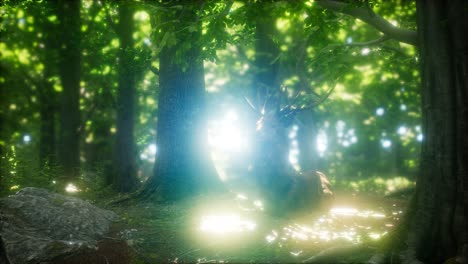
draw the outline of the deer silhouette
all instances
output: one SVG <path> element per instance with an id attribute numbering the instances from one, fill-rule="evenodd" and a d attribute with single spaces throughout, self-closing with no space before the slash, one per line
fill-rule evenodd
<path id="1" fill-rule="evenodd" d="M 287 211 L 302 211 L 312 209 L 320 205 L 321 201 L 325 198 L 331 197 L 333 194 L 330 187 L 330 181 L 324 173 L 317 171 L 300 171 L 294 168 L 289 159 L 289 150 L 290 146 L 288 136 L 290 128 L 296 119 L 296 115 L 312 105 L 300 107 L 295 100 L 288 100 L 285 89 L 283 86 L 278 94 L 269 94 L 261 107 L 256 106 L 248 98 L 244 98 L 258 116 L 256 124 L 255 142 L 253 160 L 250 172 L 262 197 L 266 202 L 266 210 L 271 213 L 277 215 L 282 215 Z"/>

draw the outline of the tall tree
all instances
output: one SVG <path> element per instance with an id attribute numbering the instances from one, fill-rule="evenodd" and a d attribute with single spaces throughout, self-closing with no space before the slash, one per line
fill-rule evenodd
<path id="1" fill-rule="evenodd" d="M 6 90 L 4 80 L 0 84 L 0 127 L 2 128 L 0 131 L 0 192 L 4 192 L 7 188 L 6 184 L 7 168 L 7 160 L 6 156 L 7 146 L 7 136 L 5 132 L 6 122 L 7 105 L 6 98 Z M 3 65 L 0 65 L 1 72 L 5 72 Z"/>
<path id="2" fill-rule="evenodd" d="M 424 140 L 422 147 L 420 169 L 417 179 L 416 191 L 404 220 L 398 229 L 389 238 L 390 247 L 388 256 L 393 255 L 397 250 L 403 263 L 441 263 L 449 259 L 455 263 L 465 263 L 468 259 L 468 233 L 466 223 L 468 217 L 466 207 L 468 203 L 468 196 L 465 192 L 468 175 L 468 140 L 466 136 L 468 121 L 468 111 L 467 107 L 468 97 L 468 41 L 465 33 L 468 29 L 468 20 L 466 20 L 466 2 L 461 0 L 448 1 L 427 1 L 419 0 L 417 4 L 417 15 L 418 35 L 411 31 L 398 29 L 365 7 L 350 7 L 340 1 L 318 1 L 324 7 L 357 17 L 373 26 L 391 38 L 410 44 L 417 44 L 420 52 L 422 87 L 422 107 Z M 390 259 L 381 257 L 380 262 L 386 262 Z"/>
<path id="3" fill-rule="evenodd" d="M 425 263 L 440 263 L 452 257 L 459 263 L 466 263 L 468 259 L 468 247 L 467 212 L 468 196 L 466 192 L 468 173 L 468 140 L 466 136 L 468 125 L 468 39 L 465 34 L 468 30 L 468 22 L 466 18 L 467 2 L 460 0 L 453 1 L 417 1 L 418 27 L 418 44 L 420 51 L 422 86 L 423 129 L 425 137 L 422 148 L 420 172 L 417 178 L 417 188 L 405 222 L 407 230 L 402 231 L 400 245 L 404 247 L 404 260 L 420 260 Z"/>
<path id="4" fill-rule="evenodd" d="M 42 56 L 42 60 L 44 65 L 44 69 L 42 73 L 42 80 L 40 83 L 39 92 L 40 110 L 40 127 L 39 154 L 40 166 L 43 167 L 48 164 L 55 164 L 56 160 L 56 135 L 55 131 L 56 125 L 56 119 L 57 105 L 56 96 L 51 79 L 57 69 L 57 64 L 55 63 L 58 46 L 57 39 L 58 28 L 55 22 L 49 20 L 48 17 L 52 15 L 50 11 L 54 6 L 48 4 L 36 17 L 39 22 L 38 28 L 43 31 L 45 48 Z"/>
<path id="5" fill-rule="evenodd" d="M 135 160 L 136 154 L 134 134 L 135 98 L 136 74 L 135 69 L 137 68 L 133 65 L 135 52 L 134 49 L 133 33 L 134 31 L 133 10 L 130 4 L 121 2 L 118 8 L 119 14 L 119 22 L 117 28 L 117 32 L 120 40 L 119 59 L 118 87 L 117 110 L 117 127 L 114 166 L 113 183 L 117 190 L 123 192 L 129 192 L 134 190 L 138 183 L 136 176 L 136 167 Z"/>
<path id="6" fill-rule="evenodd" d="M 63 91 L 60 97 L 61 106 L 60 127 L 60 135 L 59 150 L 60 164 L 63 168 L 65 176 L 69 178 L 74 178 L 78 173 L 80 165 L 79 139 L 80 113 L 79 103 L 80 87 L 81 53 L 81 33 L 80 10 L 81 1 L 73 1 L 61 0 L 57 2 L 57 15 L 60 23 L 61 41 L 59 49 L 59 73 Z"/>
<path id="7" fill-rule="evenodd" d="M 201 22 L 196 14 L 200 6 L 195 3 L 187 3 L 180 6 L 165 6 L 165 11 L 161 16 L 161 25 L 165 25 L 162 40 L 164 44 L 159 55 L 159 87 L 160 91 L 158 103 L 157 140 L 158 151 L 154 169 L 154 173 L 141 193 L 144 197 L 155 193 L 157 198 L 163 200 L 179 200 L 209 189 L 213 190 L 213 186 L 217 181 L 216 173 L 206 146 L 207 142 L 207 130 L 205 118 L 205 90 L 203 60 L 200 40 L 201 32 Z"/>
<path id="8" fill-rule="evenodd" d="M 276 34 L 276 17 L 272 13 L 273 4 L 259 2 L 254 5 L 253 15 L 255 16 L 255 53 L 254 70 L 253 95 L 257 95 L 261 98 L 266 99 L 268 92 L 273 93 L 278 90 L 280 84 L 278 80 L 279 62 L 278 57 L 280 52 L 278 46 L 274 41 L 274 37 Z M 274 104 L 276 102 L 269 102 Z"/>

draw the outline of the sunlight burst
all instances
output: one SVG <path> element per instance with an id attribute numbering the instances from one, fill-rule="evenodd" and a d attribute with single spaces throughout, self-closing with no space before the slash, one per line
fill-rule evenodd
<path id="1" fill-rule="evenodd" d="M 233 215 L 211 215 L 203 217 L 200 226 L 200 230 L 207 233 L 216 234 L 238 233 L 243 232 L 249 232 L 255 230 L 256 226 L 254 222 L 249 220 L 243 219 L 238 215 L 231 214 Z"/>
<path id="2" fill-rule="evenodd" d="M 31 141 L 31 136 L 27 134 L 23 136 L 23 142 L 27 144 Z"/>
<path id="3" fill-rule="evenodd" d="M 65 190 L 66 192 L 71 193 L 75 193 L 80 191 L 77 187 L 77 186 L 72 183 L 70 183 L 66 186 Z"/>

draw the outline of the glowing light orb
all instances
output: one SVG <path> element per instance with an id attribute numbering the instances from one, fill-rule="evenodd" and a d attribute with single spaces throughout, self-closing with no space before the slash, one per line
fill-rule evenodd
<path id="1" fill-rule="evenodd" d="M 350 208 L 344 207 L 341 208 L 339 207 L 335 208 L 332 208 L 330 211 L 331 214 L 336 215 L 350 216 L 355 215 L 358 213 L 358 210 L 354 208 Z"/>
<path id="2" fill-rule="evenodd" d="M 225 115 L 223 119 L 215 124 L 210 130 L 209 137 L 209 141 L 210 145 L 216 149 L 221 149 L 219 150 L 238 152 L 242 151 L 246 148 L 247 144 L 245 136 L 241 132 L 242 130 L 239 123 L 239 117 L 235 111 L 231 110 Z"/>
<path id="3" fill-rule="evenodd" d="M 319 151 L 320 156 L 324 156 L 323 155 L 327 149 L 328 145 L 328 140 L 327 135 L 324 131 L 320 130 L 318 134 L 316 140 L 316 146 L 318 153 Z"/>
<path id="4" fill-rule="evenodd" d="M 404 126 L 400 126 L 397 131 L 397 133 L 401 135 L 405 135 L 408 131 L 408 129 Z"/>
<path id="5" fill-rule="evenodd" d="M 384 115 L 385 111 L 384 108 L 379 108 L 376 110 L 376 114 L 379 116 L 380 116 Z"/>
<path id="6" fill-rule="evenodd" d="M 66 186 L 65 190 L 66 192 L 73 193 L 79 192 L 79 189 L 74 184 L 70 183 Z"/>
<path id="7" fill-rule="evenodd" d="M 233 233 L 250 232 L 256 229 L 256 224 L 252 221 L 244 219 L 237 215 L 231 214 L 233 215 L 214 215 L 204 216 L 201 221 L 200 230 L 207 233 L 216 234 L 224 234 Z"/>
<path id="8" fill-rule="evenodd" d="M 381 140 L 382 147 L 385 148 L 390 148 L 392 144 L 392 143 L 391 141 L 387 139 L 382 139 L 384 140 Z"/>
<path id="9" fill-rule="evenodd" d="M 371 50 L 368 48 L 364 48 L 361 50 L 361 54 L 364 55 L 368 55 L 369 54 Z"/>
<path id="10" fill-rule="evenodd" d="M 156 144 L 152 143 L 153 144 L 148 145 L 143 151 L 140 155 L 140 158 L 143 160 L 150 161 L 154 161 L 157 152 L 157 148 Z"/>
<path id="11" fill-rule="evenodd" d="M 418 134 L 417 137 L 417 141 L 422 142 L 424 138 L 425 137 L 421 134 Z"/>
<path id="12" fill-rule="evenodd" d="M 31 136 L 26 134 L 26 135 L 23 136 L 23 142 L 27 144 L 28 143 L 31 141 Z"/>

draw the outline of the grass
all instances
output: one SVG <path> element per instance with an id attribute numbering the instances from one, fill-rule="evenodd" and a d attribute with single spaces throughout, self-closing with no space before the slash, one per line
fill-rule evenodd
<path id="1" fill-rule="evenodd" d="M 332 206 L 335 210 L 325 209 L 293 218 L 286 217 L 278 218 L 273 217 L 260 210 L 256 210 L 249 199 L 240 201 L 233 196 L 217 197 L 200 197 L 176 203 L 156 204 L 150 202 L 129 204 L 111 208 L 122 217 L 124 227 L 119 235 L 128 242 L 136 252 L 134 263 L 188 262 L 193 263 L 269 263 L 313 261 L 315 256 L 315 263 L 342 261 L 346 263 L 363 263 L 372 256 L 379 238 L 388 233 L 399 220 L 404 203 L 395 199 L 391 199 L 344 194 L 337 196 Z M 235 215 L 237 220 L 248 219 L 255 221 L 255 228 L 248 230 L 240 224 L 230 231 L 222 232 L 222 228 L 211 230 L 201 230 L 203 216 L 216 215 Z M 224 217 L 221 224 L 232 221 Z M 212 227 L 217 224 L 213 222 Z"/>

